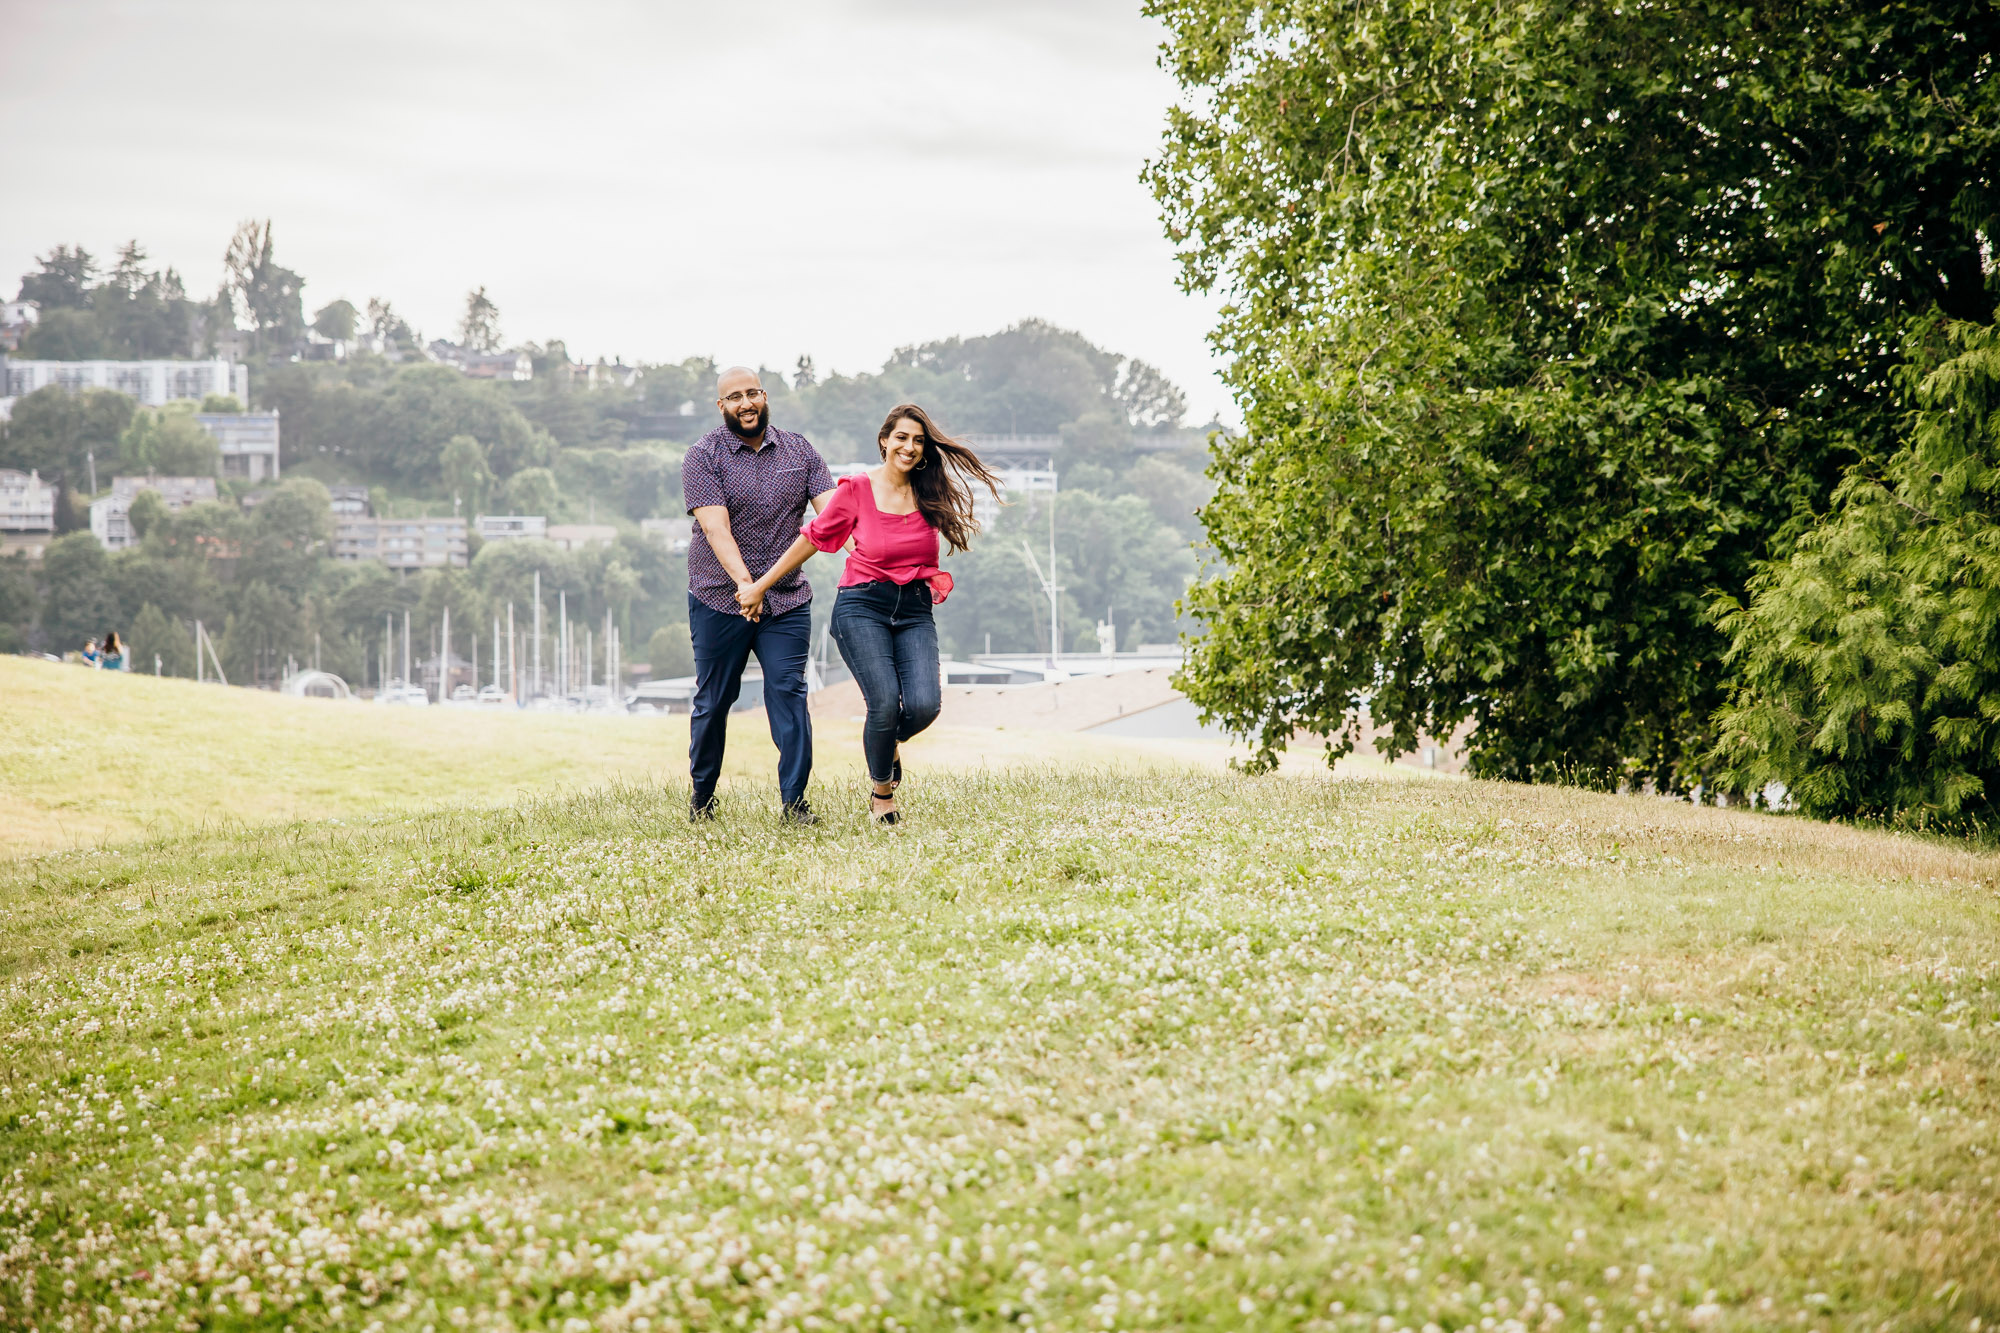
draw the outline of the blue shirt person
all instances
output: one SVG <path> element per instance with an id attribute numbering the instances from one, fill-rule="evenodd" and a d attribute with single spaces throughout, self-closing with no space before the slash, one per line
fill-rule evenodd
<path id="1" fill-rule="evenodd" d="M 816 512 L 831 498 L 835 484 L 825 462 L 806 437 L 769 426 L 768 399 L 755 372 L 735 366 L 719 376 L 716 402 L 723 424 L 692 446 L 682 462 L 684 501 L 697 526 L 688 551 L 690 626 L 696 669 L 690 740 L 691 818 L 711 818 L 723 759 L 728 712 L 739 696 L 743 672 L 753 651 L 763 669 L 763 700 L 772 737 L 779 751 L 779 788 L 786 819 L 807 825 L 816 821 L 804 797 L 813 761 L 805 672 L 810 647 L 811 585 L 796 571 L 746 607 L 738 600 L 792 545 L 809 504 Z"/>

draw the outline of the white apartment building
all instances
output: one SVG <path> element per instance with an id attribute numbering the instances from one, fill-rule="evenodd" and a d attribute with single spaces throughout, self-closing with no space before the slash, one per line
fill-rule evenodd
<path id="1" fill-rule="evenodd" d="M 244 478 L 254 483 L 279 480 L 280 413 L 273 411 L 232 414 L 197 413 L 196 420 L 218 443 L 222 472 L 224 478 Z"/>
<path id="2" fill-rule="evenodd" d="M 463 518 L 430 518 L 400 519 L 336 515 L 333 554 L 336 559 L 350 561 L 379 561 L 389 567 L 402 570 L 446 567 L 465 568 L 468 562 L 467 524 Z"/>
<path id="3" fill-rule="evenodd" d="M 160 495 L 170 513 L 177 513 L 194 504 L 218 499 L 216 480 L 211 477 L 140 476 L 114 478 L 112 493 L 91 503 L 90 510 L 91 531 L 107 550 L 126 549 L 136 540 L 129 523 L 129 509 L 135 498 L 143 491 L 152 491 Z"/>
<path id="4" fill-rule="evenodd" d="M 22 472 L 10 469 L 0 469 L 0 531 L 49 533 L 54 531 L 56 492 L 54 487 L 42 481 L 36 471 Z"/>
<path id="5" fill-rule="evenodd" d="M 547 537 L 548 525 L 545 515 L 479 515 L 474 520 L 475 530 L 484 542 L 524 539 L 542 539 Z"/>
<path id="6" fill-rule="evenodd" d="M 31 361 L 8 358 L 4 363 L 5 383 L 0 386 L 0 406 L 11 410 L 11 400 L 55 383 L 73 391 L 85 388 L 108 389 L 127 394 L 147 406 L 157 407 L 173 401 L 202 398 L 210 394 L 233 395 L 241 402 L 248 402 L 249 374 L 247 366 L 223 360 L 195 361 L 165 360 L 139 361 Z"/>

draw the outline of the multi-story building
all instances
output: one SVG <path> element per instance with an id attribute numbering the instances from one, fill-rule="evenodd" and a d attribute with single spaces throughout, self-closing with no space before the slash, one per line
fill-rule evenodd
<path id="1" fill-rule="evenodd" d="M 464 568 L 468 562 L 467 524 L 462 518 L 425 518 L 403 519 L 349 515 L 336 517 L 333 554 L 336 559 L 351 561 L 378 561 L 394 569 L 415 569 L 449 567 Z"/>
<path id="2" fill-rule="evenodd" d="M 480 515 L 475 518 L 475 529 L 483 541 L 488 542 L 521 539 L 542 539 L 548 536 L 548 524 L 545 515 Z"/>
<path id="3" fill-rule="evenodd" d="M 0 531 L 49 533 L 54 531 L 56 488 L 41 480 L 35 471 L 24 472 L 0 468 Z"/>
<path id="4" fill-rule="evenodd" d="M 372 511 L 368 487 L 360 484 L 337 483 L 328 487 L 331 512 L 337 517 L 368 517 Z"/>
<path id="5" fill-rule="evenodd" d="M 272 411 L 222 414 L 198 413 L 196 419 L 218 443 L 222 472 L 224 478 L 244 478 L 254 483 L 279 479 L 280 422 L 278 411 Z"/>
<path id="6" fill-rule="evenodd" d="M 167 360 L 133 361 L 33 361 L 8 358 L 5 362 L 5 384 L 0 386 L 0 404 L 11 407 L 11 400 L 52 384 L 74 391 L 85 388 L 110 389 L 130 395 L 146 406 L 158 407 L 173 401 L 204 398 L 209 395 L 233 395 L 241 402 L 248 402 L 248 367 L 223 360 L 193 361 Z"/>
<path id="7" fill-rule="evenodd" d="M 214 477 L 145 476 L 121 477 L 114 478 L 111 494 L 92 502 L 90 509 L 91 531 L 107 550 L 119 550 L 130 546 L 136 537 L 130 528 L 129 511 L 132 503 L 141 492 L 152 491 L 160 495 L 170 513 L 177 513 L 194 504 L 219 498 Z"/>

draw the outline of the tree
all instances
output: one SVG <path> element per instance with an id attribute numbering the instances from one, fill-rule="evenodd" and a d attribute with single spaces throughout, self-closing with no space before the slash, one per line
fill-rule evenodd
<path id="1" fill-rule="evenodd" d="M 1186 412 L 1186 395 L 1162 372 L 1144 361 L 1129 359 L 1121 367 L 1115 391 L 1116 400 L 1124 407 L 1128 422 L 1135 429 L 1153 431 L 1180 427 Z"/>
<path id="2" fill-rule="evenodd" d="M 131 398 L 111 390 L 85 389 L 73 393 L 57 385 L 49 385 L 21 397 L 14 405 L 1 454 L 8 466 L 24 470 L 37 470 L 46 478 L 61 478 L 73 488 L 82 489 L 88 472 L 87 461 L 94 454 L 101 470 L 109 469 L 118 456 L 119 442 L 133 418 L 135 406 Z"/>
<path id="3" fill-rule="evenodd" d="M 553 472 L 546 468 L 537 467 L 524 469 L 514 474 L 506 483 L 507 502 L 512 513 L 527 515 L 554 515 L 559 501 L 559 493 Z"/>
<path id="4" fill-rule="evenodd" d="M 170 517 L 170 512 L 162 496 L 154 490 L 141 490 L 131 501 L 127 514 L 127 521 L 134 537 L 142 542 L 146 535 Z"/>
<path id="5" fill-rule="evenodd" d="M 1201 535 L 1201 527 L 1198 512 L 1215 490 L 1212 482 L 1171 461 L 1149 456 L 1134 464 L 1125 472 L 1124 483 L 1128 490 L 1145 501 L 1159 520 L 1191 541 Z"/>
<path id="6" fill-rule="evenodd" d="M 1363 696 L 1403 751 L 1470 718 L 1475 773 L 1528 778 L 1562 773 L 1683 790 L 1707 776 L 1726 645 L 1703 612 L 1710 589 L 1741 592 L 1760 560 L 1784 556 L 1805 515 L 1825 505 L 1845 462 L 1892 448 L 1896 407 L 1889 379 L 1903 327 L 1932 307 L 1983 322 L 1994 305 L 1979 238 L 1998 235 L 1993 178 L 2000 93 L 1984 64 L 2000 39 L 2000 13 L 1979 0 L 1893 9 L 1841 0 L 1635 6 L 1608 0 L 1392 0 L 1362 8 L 1332 1 L 1152 0 L 1171 33 L 1166 61 L 1189 95 L 1148 173 L 1192 289 L 1232 294 L 1216 337 L 1248 428 L 1216 449 L 1217 496 L 1202 511 L 1218 560 L 1188 599 L 1205 632 L 1193 642 L 1184 685 L 1209 717 L 1258 736 L 1257 765 L 1268 765 L 1296 729 L 1336 737 Z"/>
<path id="7" fill-rule="evenodd" d="M 487 465 L 485 449 L 472 435 L 460 433 L 448 440 L 441 454 L 440 465 L 444 485 L 462 504 L 468 514 L 482 512 L 488 487 L 492 484 L 493 476 Z"/>
<path id="8" fill-rule="evenodd" d="M 654 632 L 647 644 L 649 674 L 652 679 L 669 679 L 692 676 L 695 668 L 689 626 L 683 621 L 664 626 Z"/>
<path id="9" fill-rule="evenodd" d="M 217 647 L 224 671 L 232 683 L 246 685 L 273 685 L 281 678 L 287 657 L 296 657 L 311 650 L 301 603 L 261 579 L 254 579 L 238 590 Z"/>
<path id="10" fill-rule="evenodd" d="M 268 219 L 261 224 L 251 221 L 240 224 L 225 254 L 226 287 L 247 314 L 262 348 L 287 348 L 303 335 L 305 324 L 302 307 L 303 280 L 296 273 L 275 263 L 272 225 Z"/>
<path id="11" fill-rule="evenodd" d="M 460 323 L 461 344 L 474 352 L 489 353 L 499 350 L 502 341 L 499 323 L 500 313 L 497 305 L 488 298 L 483 286 L 467 294 L 465 311 Z"/>
<path id="12" fill-rule="evenodd" d="M 215 476 L 219 470 L 219 445 L 185 405 L 176 404 L 160 409 L 138 409 L 119 441 L 116 458 L 126 472 L 178 476 Z"/>
<path id="13" fill-rule="evenodd" d="M 303 602 L 315 584 L 320 569 L 319 559 L 332 532 L 330 496 L 325 486 L 314 479 L 294 477 L 286 480 L 249 512 L 243 551 L 246 567 L 255 570 L 260 579 L 296 602 Z"/>
<path id="14" fill-rule="evenodd" d="M 312 326 L 320 335 L 331 340 L 346 342 L 354 340 L 357 327 L 358 313 L 352 303 L 341 298 L 324 307 L 315 314 Z"/>
<path id="15" fill-rule="evenodd" d="M 676 459 L 652 449 L 631 449 L 621 454 L 618 493 L 625 516 L 635 522 L 653 516 L 659 511 L 664 497 L 670 507 L 680 499 L 680 478 Z"/>
<path id="16" fill-rule="evenodd" d="M 1963 323 L 1941 329 L 1935 320 L 1915 331 L 1906 378 L 1917 383 L 1907 443 L 1879 466 L 1866 462 L 1848 471 L 1829 515 L 1802 538 L 1787 560 L 1770 564 L 1751 581 L 1749 605 L 1724 597 L 1717 606 L 1741 672 L 1719 719 L 1727 782 L 1742 791 L 1782 783 L 1800 810 L 1818 817 L 1867 817 L 1923 825 L 1949 820 L 1991 823 L 2000 812 L 2000 572 L 1993 555 L 2000 550 L 2000 329 Z"/>
<path id="17" fill-rule="evenodd" d="M 96 274 L 96 264 L 89 252 L 79 246 L 58 245 L 49 254 L 38 259 L 38 271 L 23 275 L 17 300 L 37 302 L 44 316 L 56 309 L 87 309 L 91 287 Z"/>
<path id="18" fill-rule="evenodd" d="M 107 349 L 104 344 L 99 322 L 91 310 L 58 308 L 43 315 L 22 340 L 19 353 L 24 359 L 68 361 L 99 359 L 106 355 Z"/>
<path id="19" fill-rule="evenodd" d="M 43 604 L 41 622 L 48 641 L 58 653 L 81 649 L 86 639 L 99 637 L 115 626 L 117 608 L 107 576 L 107 555 L 95 536 L 85 531 L 54 538 L 44 550 L 42 565 Z"/>
<path id="20" fill-rule="evenodd" d="M 394 312 L 391 303 L 379 298 L 372 298 L 367 302 L 366 319 L 371 336 L 382 341 L 389 349 L 402 349 L 414 347 L 416 339 L 409 325 Z"/>
<path id="21" fill-rule="evenodd" d="M 188 627 L 167 617 L 157 605 L 145 603 L 125 636 L 128 643 L 132 671 L 141 673 L 152 672 L 158 657 L 160 674 L 178 677 L 195 676 L 195 652 L 192 634 Z"/>
<path id="22" fill-rule="evenodd" d="M 344 451 L 376 475 L 389 476 L 413 485 L 431 486 L 440 483 L 442 451 L 453 436 L 465 433 L 485 443 L 489 470 L 502 476 L 550 461 L 555 442 L 537 430 L 492 386 L 471 381 L 445 365 L 421 365 L 402 369 L 379 396 L 356 395 L 357 414 L 344 425 L 329 423 Z"/>
<path id="23" fill-rule="evenodd" d="M 24 551 L 17 551 L 11 555 L 0 558 L 0 652 L 19 652 L 28 646 L 30 630 L 37 618 L 38 600 L 34 576 Z"/>

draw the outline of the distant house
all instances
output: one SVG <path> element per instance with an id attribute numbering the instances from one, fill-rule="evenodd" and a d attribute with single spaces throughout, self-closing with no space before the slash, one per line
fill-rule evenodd
<path id="1" fill-rule="evenodd" d="M 39 320 L 39 307 L 37 302 L 31 301 L 0 302 L 0 351 L 11 352 L 17 349 L 27 333 L 33 329 Z"/>
<path id="2" fill-rule="evenodd" d="M 328 488 L 331 504 L 331 511 L 337 517 L 365 517 L 372 513 L 367 485 L 343 484 L 332 484 Z"/>
<path id="3" fill-rule="evenodd" d="M 427 518 L 405 519 L 349 515 L 335 517 L 333 558 L 348 561 L 378 561 L 396 570 L 449 567 L 465 568 L 468 562 L 467 523 L 461 518 Z"/>
<path id="4" fill-rule="evenodd" d="M 523 350 L 487 353 L 479 352 L 445 340 L 433 340 L 426 350 L 433 361 L 452 366 L 468 377 L 523 382 L 531 381 L 533 377 L 533 359 Z"/>
<path id="5" fill-rule="evenodd" d="M 228 414 L 198 413 L 195 420 L 217 441 L 221 457 L 222 475 L 226 478 L 244 478 L 254 483 L 279 479 L 279 412 L 273 411 Z"/>
<path id="6" fill-rule="evenodd" d="M 41 480 L 37 471 L 22 472 L 9 469 L 0 469 L 0 532 L 24 532 L 51 533 L 54 529 L 56 488 Z"/>
<path id="7" fill-rule="evenodd" d="M 689 548 L 693 531 L 694 520 L 690 518 L 654 518 L 640 521 L 642 538 L 675 553 L 684 553 Z"/>
<path id="8" fill-rule="evenodd" d="M 617 529 L 610 525 L 586 524 L 557 524 L 547 526 L 546 535 L 547 539 L 568 551 L 579 550 L 591 545 L 609 545 L 617 539 Z"/>
<path id="9" fill-rule="evenodd" d="M 114 479 L 111 493 L 90 504 L 91 531 L 106 550 L 119 550 L 131 546 L 135 536 L 130 527 L 129 512 L 132 503 L 141 492 L 150 491 L 160 495 L 170 513 L 177 513 L 197 503 L 216 500 L 218 496 L 216 480 L 212 477 L 147 476 L 130 477 L 122 476 Z"/>
<path id="10" fill-rule="evenodd" d="M 523 539 L 542 539 L 548 536 L 548 524 L 545 515 L 481 515 L 474 518 L 475 529 L 483 541 L 488 542 Z"/>
<path id="11" fill-rule="evenodd" d="M 595 364 L 573 363 L 560 369 L 573 387 L 591 389 L 615 386 L 629 388 L 638 383 L 643 376 L 639 368 L 625 365 L 621 362 L 607 362 L 600 358 Z"/>
<path id="12" fill-rule="evenodd" d="M 108 389 L 127 394 L 147 406 L 157 407 L 173 401 L 201 399 L 209 395 L 234 395 L 240 401 L 249 401 L 248 367 L 225 360 L 190 361 L 170 360 L 121 361 L 33 361 L 8 358 L 5 363 L 4 394 L 0 394 L 0 415 L 11 409 L 12 400 L 53 384 L 72 391 L 88 388 Z"/>

